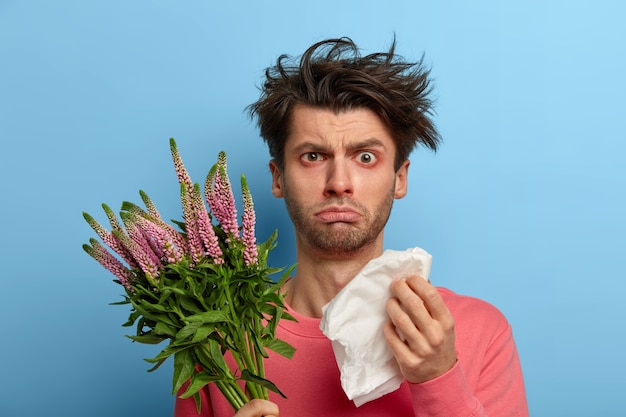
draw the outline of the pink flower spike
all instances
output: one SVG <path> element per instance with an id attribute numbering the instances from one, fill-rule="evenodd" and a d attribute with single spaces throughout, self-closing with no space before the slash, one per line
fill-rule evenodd
<path id="1" fill-rule="evenodd" d="M 174 249 L 179 252 L 180 256 L 188 252 L 188 245 L 181 233 L 180 233 L 170 224 L 163 221 L 161 217 L 155 217 L 148 212 L 144 211 L 141 207 L 129 202 L 124 202 L 121 209 L 127 211 L 148 222 L 153 224 L 153 227 L 159 228 L 160 232 L 155 230 L 155 234 L 163 232 L 168 235 L 168 239 L 175 245 Z"/>
<path id="2" fill-rule="evenodd" d="M 161 227 L 162 230 L 165 230 L 168 235 L 170 240 L 174 246 L 176 251 L 179 252 L 181 257 L 189 253 L 190 252 L 188 242 L 184 239 L 183 235 L 170 225 L 162 221 L 155 221 L 156 224 Z"/>
<path id="3" fill-rule="evenodd" d="M 221 209 L 220 205 L 220 201 L 216 197 L 216 193 L 214 187 L 214 183 L 218 165 L 214 164 L 207 175 L 205 182 L 205 188 L 204 186 L 206 200 L 209 206 L 210 211 L 215 218 L 218 218 L 216 213 L 220 213 Z"/>
<path id="4" fill-rule="evenodd" d="M 150 236 L 155 246 L 152 248 L 162 261 L 166 261 L 168 263 L 176 263 L 181 261 L 183 257 L 183 250 L 178 246 L 170 233 L 170 230 L 162 228 L 161 226 L 146 218 L 141 216 L 137 216 L 136 222 L 144 233 Z"/>
<path id="5" fill-rule="evenodd" d="M 108 205 L 102 203 L 102 207 L 108 219 L 111 226 L 112 230 L 116 230 L 123 231 L 123 229 L 117 218 L 115 213 L 113 211 Z"/>
<path id="6" fill-rule="evenodd" d="M 161 219 L 160 213 L 158 211 L 156 207 L 152 201 L 149 197 L 144 191 L 140 190 L 139 192 L 142 199 L 150 216 L 151 216 L 157 219 Z"/>
<path id="7" fill-rule="evenodd" d="M 141 216 L 131 213 L 127 213 L 141 233 L 145 241 L 147 242 L 154 253 L 158 261 L 162 260 L 165 255 L 165 244 L 168 240 L 168 236 L 166 232 L 158 227 L 158 226 L 147 219 Z"/>
<path id="8" fill-rule="evenodd" d="M 191 190 L 193 188 L 193 184 L 191 179 L 184 165 L 181 157 L 177 148 L 174 138 L 170 138 L 170 148 L 175 169 L 179 182 L 179 183 L 187 185 L 187 190 Z"/>
<path id="9" fill-rule="evenodd" d="M 212 213 L 228 236 L 228 238 L 237 238 L 239 233 L 239 228 L 237 218 L 237 212 L 233 193 L 227 173 L 227 161 L 225 152 L 221 151 L 218 157 L 218 161 L 211 170 L 208 175 L 205 184 L 205 191 L 208 203 Z"/>
<path id="10" fill-rule="evenodd" d="M 181 184 L 181 199 L 183 207 L 183 217 L 185 225 L 185 231 L 187 238 L 188 246 L 192 259 L 194 263 L 199 263 L 204 253 L 204 250 L 202 241 L 198 227 L 198 222 L 192 194 L 194 189 L 191 189 L 191 194 L 185 184 Z"/>
<path id="11" fill-rule="evenodd" d="M 199 185 L 195 183 L 193 191 L 193 197 L 194 211 L 197 217 L 197 221 L 198 231 L 207 253 L 213 260 L 215 264 L 223 264 L 223 254 L 219 244 L 218 238 L 214 231 L 212 223 L 203 200 Z"/>
<path id="12" fill-rule="evenodd" d="M 103 241 L 103 242 L 118 254 L 125 261 L 126 261 L 131 268 L 139 267 L 132 255 L 112 232 L 106 229 L 91 216 L 87 213 L 83 211 L 83 216 L 88 223 L 96 233 Z M 123 230 L 118 224 L 119 228 L 118 233 L 124 234 Z M 105 211 L 110 210 L 107 206 L 103 204 Z"/>
<path id="13" fill-rule="evenodd" d="M 243 199 L 243 208 L 244 212 L 242 218 L 242 241 L 244 245 L 244 260 L 247 267 L 258 262 L 258 249 L 256 245 L 255 230 L 256 217 L 252 197 L 246 181 L 245 176 L 242 175 L 241 179 L 241 183 Z"/>
<path id="14" fill-rule="evenodd" d="M 128 269 L 103 246 L 95 239 L 91 238 L 90 240 L 91 246 L 84 244 L 83 249 L 91 256 L 103 266 L 117 277 L 125 288 L 128 290 L 133 290 L 130 281 L 133 276 L 131 271 Z"/>
<path id="15" fill-rule="evenodd" d="M 141 269 L 145 273 L 148 278 L 157 278 L 160 272 L 161 266 L 160 261 L 149 245 L 140 229 L 129 217 L 122 213 L 122 219 L 125 224 L 128 233 L 128 237 L 116 230 L 112 232 L 131 253 Z"/>
<path id="16" fill-rule="evenodd" d="M 127 212 L 121 212 L 120 215 L 126 227 L 127 232 L 129 236 L 142 250 L 149 258 L 151 262 L 150 263 L 160 267 L 160 259 L 162 251 L 155 243 L 152 234 L 142 228 L 142 226 L 139 222 L 140 217 Z"/>

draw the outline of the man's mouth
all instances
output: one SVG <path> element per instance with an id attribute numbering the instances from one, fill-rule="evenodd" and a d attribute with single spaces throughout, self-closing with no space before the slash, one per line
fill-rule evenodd
<path id="1" fill-rule="evenodd" d="M 341 222 L 350 223 L 358 221 L 361 217 L 361 214 L 354 210 L 348 207 L 329 207 L 319 211 L 315 214 L 317 218 L 321 221 L 325 223 L 332 223 Z"/>

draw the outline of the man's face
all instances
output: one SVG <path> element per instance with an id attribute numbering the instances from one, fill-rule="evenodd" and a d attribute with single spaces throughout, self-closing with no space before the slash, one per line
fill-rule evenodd
<path id="1" fill-rule="evenodd" d="M 394 198 L 403 198 L 407 190 L 407 174 L 409 162 L 405 161 L 398 171 L 394 171 L 395 144 L 388 130 L 376 114 L 368 109 L 356 109 L 336 114 L 329 110 L 300 105 L 295 108 L 292 116 L 290 133 L 285 144 L 284 165 L 282 170 L 272 161 L 270 167 L 273 176 L 272 191 L 275 196 L 285 198 L 286 206 L 294 224 L 298 243 L 311 250 L 334 256 L 355 253 L 371 243 L 382 245 L 383 230 L 389 216 Z"/>

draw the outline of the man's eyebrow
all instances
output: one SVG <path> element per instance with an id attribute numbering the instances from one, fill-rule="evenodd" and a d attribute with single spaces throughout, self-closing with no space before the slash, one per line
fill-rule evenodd
<path id="1" fill-rule="evenodd" d="M 347 144 L 347 149 L 350 153 L 361 149 L 376 148 L 381 148 L 386 149 L 385 144 L 380 139 L 376 138 L 371 138 L 360 141 L 351 142 Z M 304 151 L 327 152 L 330 147 L 325 143 L 320 143 L 307 141 L 300 144 L 294 148 L 294 152 L 299 153 Z"/>
<path id="2" fill-rule="evenodd" d="M 355 151 L 360 149 L 375 148 L 381 148 L 386 149 L 386 148 L 383 142 L 377 138 L 373 137 L 365 140 L 351 143 L 349 143 L 347 147 L 349 151 Z"/>
<path id="3" fill-rule="evenodd" d="M 327 148 L 323 145 L 315 142 L 306 141 L 294 147 L 294 152 L 296 153 L 300 153 L 304 151 L 308 151 L 309 152 L 313 151 L 322 152 Z"/>

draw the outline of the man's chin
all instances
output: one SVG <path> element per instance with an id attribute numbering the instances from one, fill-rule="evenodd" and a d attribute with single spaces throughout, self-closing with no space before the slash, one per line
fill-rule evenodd
<path id="1" fill-rule="evenodd" d="M 333 233 L 332 236 L 323 237 L 319 236 L 311 241 L 310 242 L 311 246 L 318 252 L 331 256 L 350 256 L 359 253 L 372 242 L 362 239 L 357 239 L 353 236 L 344 236 L 340 233 Z"/>

